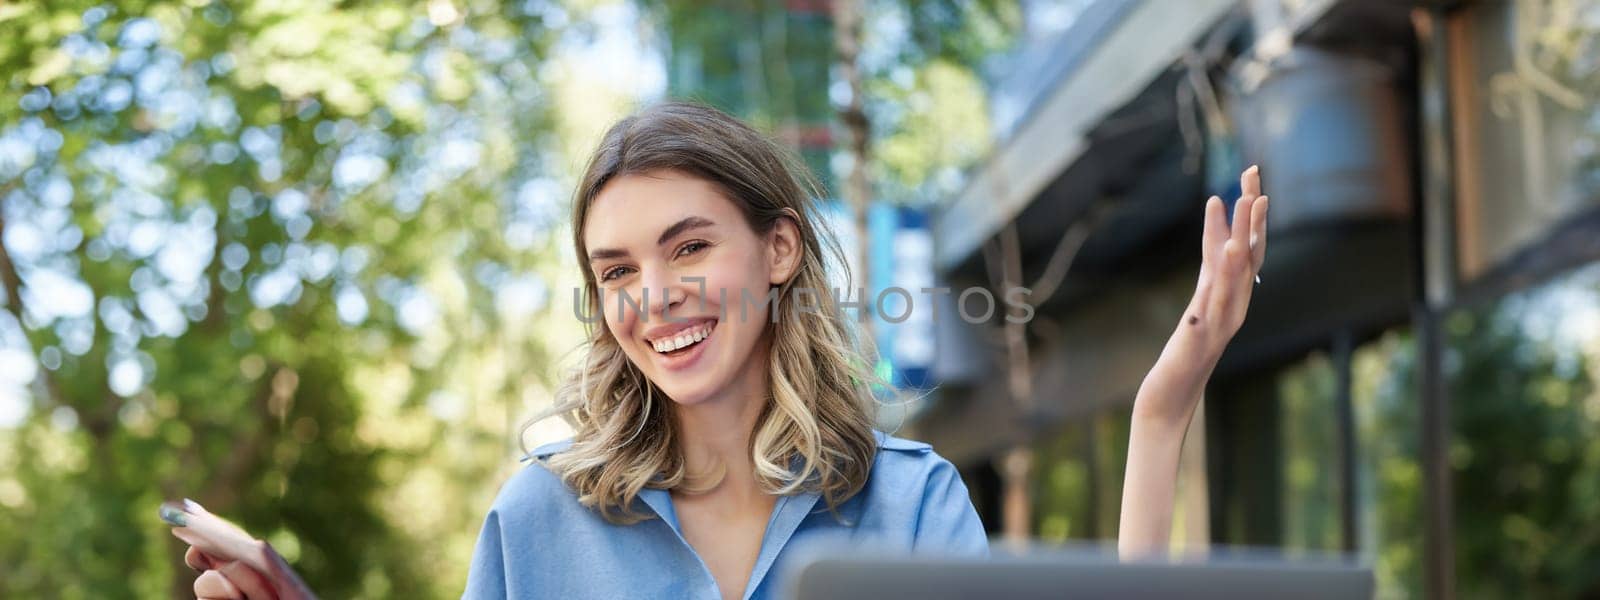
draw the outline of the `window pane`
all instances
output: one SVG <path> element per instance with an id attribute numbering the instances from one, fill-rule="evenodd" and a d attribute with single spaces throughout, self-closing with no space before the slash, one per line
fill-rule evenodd
<path id="1" fill-rule="evenodd" d="M 1472 280 L 1546 234 L 1552 226 L 1575 214 L 1600 208 L 1600 0 L 1521 0 L 1512 2 L 1482 2 L 1458 12 L 1450 32 L 1453 43 L 1450 59 L 1457 126 L 1461 271 L 1464 279 Z"/>
<path id="2" fill-rule="evenodd" d="M 1333 364 L 1326 354 L 1316 353 L 1298 365 L 1285 371 L 1279 378 L 1278 393 L 1281 410 L 1280 446 L 1284 453 L 1282 468 L 1283 546 L 1293 555 L 1302 550 L 1337 551 L 1341 549 L 1341 508 L 1336 390 L 1337 380 Z"/>
<path id="3" fill-rule="evenodd" d="M 1408 331 L 1391 331 L 1357 349 L 1352 358 L 1352 400 L 1356 423 L 1357 530 L 1359 551 L 1372 562 L 1380 598 L 1420 598 L 1423 543 L 1421 511 L 1423 487 L 1419 456 L 1419 400 L 1416 392 L 1415 339 Z"/>

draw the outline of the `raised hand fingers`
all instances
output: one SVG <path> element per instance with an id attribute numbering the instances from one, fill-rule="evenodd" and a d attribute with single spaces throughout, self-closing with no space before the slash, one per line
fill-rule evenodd
<path id="1" fill-rule="evenodd" d="M 1238 331 L 1251 296 L 1253 276 L 1258 273 L 1265 255 L 1267 198 L 1260 195 L 1261 185 L 1258 166 L 1251 166 L 1241 174 L 1241 196 L 1233 207 L 1234 214 L 1230 225 L 1227 211 L 1220 198 L 1213 196 L 1207 200 L 1202 249 L 1203 260 L 1196 292 L 1186 312 L 1185 321 L 1190 327 L 1210 323 L 1205 327 L 1229 336 Z"/>
<path id="2" fill-rule="evenodd" d="M 1252 208 L 1250 248 L 1251 252 L 1253 271 L 1259 272 L 1264 262 L 1267 237 L 1267 211 L 1269 204 L 1269 197 L 1261 196 Z"/>
<path id="3" fill-rule="evenodd" d="M 1259 171 L 1256 166 L 1252 166 L 1241 173 L 1241 195 L 1235 204 L 1232 224 L 1231 239 L 1239 240 L 1243 244 L 1248 244 L 1251 224 L 1252 209 L 1260 192 Z"/>
<path id="4" fill-rule="evenodd" d="M 1222 201 L 1218 196 L 1213 196 L 1206 202 L 1202 248 L 1202 255 L 1203 265 L 1212 263 L 1215 259 L 1220 257 L 1222 244 L 1229 238 L 1229 233 L 1225 209 Z"/>

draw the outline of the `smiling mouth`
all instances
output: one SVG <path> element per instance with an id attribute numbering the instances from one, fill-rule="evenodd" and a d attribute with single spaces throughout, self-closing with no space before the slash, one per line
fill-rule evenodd
<path id="1" fill-rule="evenodd" d="M 667 356 L 677 356 L 687 352 L 708 338 L 718 322 L 710 321 L 690 328 L 671 336 L 649 341 L 654 350 L 659 354 Z"/>

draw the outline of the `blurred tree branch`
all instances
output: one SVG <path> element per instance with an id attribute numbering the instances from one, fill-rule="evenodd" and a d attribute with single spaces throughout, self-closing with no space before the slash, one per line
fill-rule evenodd
<path id="1" fill-rule="evenodd" d="M 4 211 L 4 202 L 18 186 L 18 181 L 13 180 L 0 187 L 0 287 L 3 287 L 6 299 L 6 309 L 16 321 L 26 344 L 27 340 L 27 331 L 24 319 L 25 309 L 21 294 L 21 278 L 18 270 L 4 243 L 7 220 Z M 52 371 L 41 364 L 36 367 L 36 373 L 40 379 L 41 387 L 46 395 L 44 399 L 48 405 L 55 406 L 61 404 L 62 396 L 59 384 L 56 380 Z M 29 348 L 29 350 L 37 355 L 36 349 Z"/>

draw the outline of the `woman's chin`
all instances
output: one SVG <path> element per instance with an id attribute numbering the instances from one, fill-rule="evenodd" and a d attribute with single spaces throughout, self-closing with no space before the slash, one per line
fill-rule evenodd
<path id="1" fill-rule="evenodd" d="M 695 385 L 662 385 L 659 381 L 657 385 L 675 405 L 687 407 L 704 403 L 710 399 L 712 391 L 705 386 Z"/>

